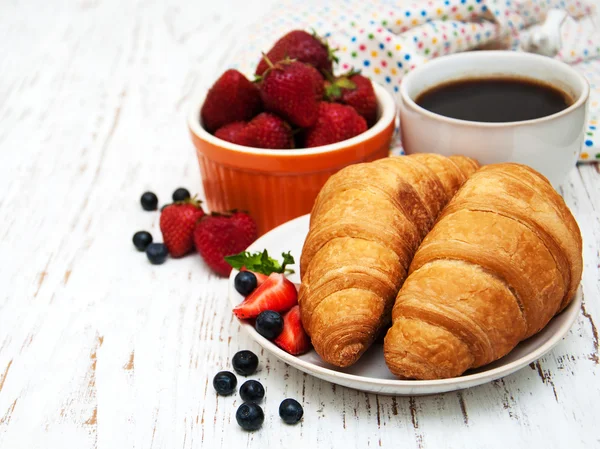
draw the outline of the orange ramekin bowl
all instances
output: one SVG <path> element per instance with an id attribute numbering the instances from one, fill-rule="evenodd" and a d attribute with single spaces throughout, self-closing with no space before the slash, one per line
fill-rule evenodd
<path id="1" fill-rule="evenodd" d="M 310 212 L 317 194 L 330 176 L 342 168 L 352 164 L 388 157 L 396 113 L 395 102 L 389 93 L 381 86 L 374 84 L 379 106 L 379 118 L 375 125 L 362 134 L 342 142 L 308 149 L 275 150 L 246 147 L 222 140 L 208 133 L 203 127 L 200 120 L 200 111 L 206 92 L 194 106 L 189 116 L 188 125 L 197 154 L 208 208 L 212 211 L 223 211 L 235 209 L 248 211 L 256 221 L 260 235 L 285 222 Z"/>

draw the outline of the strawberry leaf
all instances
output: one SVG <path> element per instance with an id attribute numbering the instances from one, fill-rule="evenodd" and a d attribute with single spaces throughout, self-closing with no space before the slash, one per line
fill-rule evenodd
<path id="1" fill-rule="evenodd" d="M 356 84 L 347 78 L 343 77 L 339 79 L 338 79 L 335 84 L 342 88 L 347 89 L 353 90 L 356 89 Z"/>
<path id="2" fill-rule="evenodd" d="M 328 46 L 327 47 L 328 55 L 330 60 L 335 63 L 339 63 L 339 59 L 337 55 L 335 54 L 340 50 L 337 48 L 333 48 L 333 49 Z"/>
<path id="3" fill-rule="evenodd" d="M 245 251 L 238 254 L 225 257 L 226 262 L 230 264 L 233 268 L 240 270 L 243 266 L 249 271 L 257 272 L 262 274 L 269 275 L 274 272 L 279 273 L 294 273 L 294 270 L 285 267 L 295 263 L 293 256 L 291 256 L 290 252 L 282 253 L 283 262 L 281 263 L 275 259 L 271 258 L 266 249 L 262 252 L 248 253 L 250 252 Z"/>
<path id="4" fill-rule="evenodd" d="M 340 86 L 336 84 L 331 84 L 325 87 L 325 97 L 331 100 L 337 99 L 342 96 L 342 92 Z"/>
<path id="5" fill-rule="evenodd" d="M 335 53 L 340 50 L 337 48 L 331 48 L 323 37 L 319 36 L 314 28 L 311 28 L 313 38 L 314 38 L 318 41 L 324 46 L 328 53 L 328 59 L 335 63 L 339 63 L 339 59 Z"/>
<path id="6" fill-rule="evenodd" d="M 356 84 L 352 81 L 345 77 L 341 77 L 336 79 L 331 83 L 326 83 L 325 92 L 326 99 L 333 100 L 339 99 L 342 95 L 342 89 L 351 90 L 356 89 Z"/>
<path id="7" fill-rule="evenodd" d="M 339 76 L 349 78 L 355 75 L 359 75 L 361 74 L 361 70 L 359 69 L 355 69 L 353 66 L 349 71 Z"/>

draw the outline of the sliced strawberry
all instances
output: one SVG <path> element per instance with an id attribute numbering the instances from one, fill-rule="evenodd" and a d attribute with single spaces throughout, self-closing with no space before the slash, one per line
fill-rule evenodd
<path id="1" fill-rule="evenodd" d="M 267 280 L 268 276 L 264 274 L 252 271 L 246 269 L 246 267 L 243 267 L 239 270 L 242 271 L 248 271 L 252 272 L 255 276 L 257 280 L 257 287 L 260 286 Z"/>
<path id="2" fill-rule="evenodd" d="M 297 304 L 297 291 L 295 285 L 282 274 L 278 273 L 273 273 L 240 304 L 233 309 L 234 314 L 241 319 L 248 319 L 257 317 L 262 312 L 266 310 L 271 310 L 282 313 L 288 310 Z"/>
<path id="3" fill-rule="evenodd" d="M 283 316 L 284 323 L 282 332 L 274 341 L 278 346 L 290 354 L 295 355 L 299 355 L 308 351 L 311 346 L 310 340 L 303 327 L 301 322 L 299 306 L 296 305 Z"/>

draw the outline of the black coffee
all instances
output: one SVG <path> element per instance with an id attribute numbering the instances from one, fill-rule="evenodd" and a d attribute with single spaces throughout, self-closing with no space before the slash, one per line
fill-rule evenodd
<path id="1" fill-rule="evenodd" d="M 484 122 L 514 122 L 534 119 L 552 115 L 569 107 L 573 102 L 568 94 L 552 86 L 533 80 L 521 78 L 502 78 L 477 78 L 452 81 L 434 87 L 420 94 L 416 99 L 416 103 L 427 110 L 447 117 L 471 121 Z"/>

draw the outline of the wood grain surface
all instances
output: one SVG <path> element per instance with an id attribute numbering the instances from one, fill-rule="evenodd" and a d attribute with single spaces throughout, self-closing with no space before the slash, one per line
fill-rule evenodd
<path id="1" fill-rule="evenodd" d="M 153 266 L 130 243 L 134 231 L 148 229 L 159 240 L 158 213 L 142 212 L 138 198 L 145 189 L 155 191 L 164 205 L 176 187 L 185 186 L 202 194 L 198 166 L 185 124 L 192 91 L 201 83 L 210 83 L 234 47 L 243 42 L 242 25 L 259 17 L 273 2 L 72 0 L 51 2 L 6 0 L 0 3 L 0 345 L 0 449 L 179 448 L 358 447 L 447 448 L 583 448 L 600 447 L 600 375 L 598 339 L 600 320 L 600 175 L 598 166 L 588 165 L 574 169 L 561 191 L 578 220 L 584 237 L 584 305 L 571 333 L 549 355 L 505 379 L 465 391 L 426 397 L 388 397 L 361 393 L 312 378 L 265 355 L 241 332 L 228 307 L 226 281 L 213 276 L 197 256 Z M 240 396 L 217 397 L 212 388 L 212 376 L 221 369 L 231 369 L 230 358 L 239 349 L 252 349 L 260 355 L 260 371 L 255 375 L 266 387 L 264 428 L 254 434 L 241 431 L 234 419 Z M 277 416 L 278 405 L 284 397 L 294 397 L 304 405 L 305 418 L 299 426 L 285 426 Z"/>

